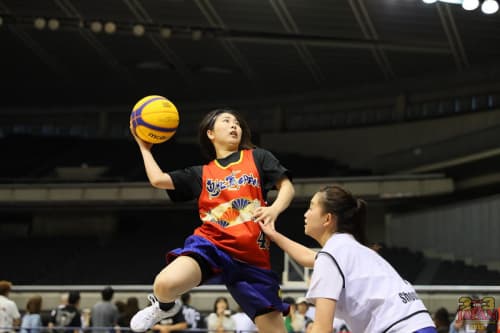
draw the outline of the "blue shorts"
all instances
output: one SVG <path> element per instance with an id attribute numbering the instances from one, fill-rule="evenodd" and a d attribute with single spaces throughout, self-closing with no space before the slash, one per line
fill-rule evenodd
<path id="1" fill-rule="evenodd" d="M 420 329 L 414 332 L 415 333 L 437 333 L 437 331 L 435 327 L 425 327 L 427 328 Z"/>
<path id="2" fill-rule="evenodd" d="M 289 304 L 283 302 L 280 296 L 280 289 L 279 278 L 273 271 L 256 267 L 233 259 L 225 252 L 221 250 L 209 241 L 199 236 L 193 235 L 187 238 L 183 248 L 178 248 L 171 251 L 167 254 L 167 262 L 169 263 L 178 256 L 185 255 L 196 254 L 206 260 L 213 273 L 213 277 L 202 283 L 220 283 L 225 284 L 229 292 L 235 301 L 239 304 L 242 309 L 252 320 L 259 315 L 274 311 L 279 311 L 286 315 L 289 310 Z"/>

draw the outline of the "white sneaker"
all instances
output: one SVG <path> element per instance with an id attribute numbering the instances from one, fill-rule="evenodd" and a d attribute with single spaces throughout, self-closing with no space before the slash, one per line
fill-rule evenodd
<path id="1" fill-rule="evenodd" d="M 130 322 L 130 327 L 132 331 L 137 332 L 144 332 L 152 327 L 162 319 L 174 316 L 178 312 L 182 306 L 182 303 L 177 299 L 176 299 L 173 307 L 167 311 L 164 311 L 159 308 L 159 303 L 155 296 L 151 294 L 147 296 L 151 304 L 151 305 L 137 312 L 132 318 Z"/>

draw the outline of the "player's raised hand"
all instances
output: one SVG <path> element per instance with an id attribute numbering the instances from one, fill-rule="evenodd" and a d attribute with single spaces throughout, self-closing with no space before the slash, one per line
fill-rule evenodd
<path id="1" fill-rule="evenodd" d="M 137 143 L 141 149 L 143 149 L 150 150 L 153 145 L 152 143 L 149 143 L 139 138 L 135 132 L 135 130 L 133 126 L 132 121 L 130 121 L 129 125 L 131 133 Z"/>

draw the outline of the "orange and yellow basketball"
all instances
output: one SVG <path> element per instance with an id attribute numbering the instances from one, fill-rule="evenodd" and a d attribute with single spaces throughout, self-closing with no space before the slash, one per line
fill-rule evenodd
<path id="1" fill-rule="evenodd" d="M 163 96 L 155 95 L 149 95 L 139 100 L 134 106 L 131 115 L 131 119 L 133 127 L 137 136 L 147 142 L 156 144 L 165 142 L 171 138 L 175 133 L 179 124 L 179 116 L 177 108 L 172 102 Z"/>

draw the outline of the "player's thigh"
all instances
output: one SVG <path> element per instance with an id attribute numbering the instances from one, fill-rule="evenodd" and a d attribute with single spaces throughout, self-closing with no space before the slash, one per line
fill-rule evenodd
<path id="1" fill-rule="evenodd" d="M 202 275 L 200 267 L 196 260 L 188 256 L 179 256 L 166 266 L 156 277 L 154 285 L 156 291 L 162 294 L 167 293 L 175 297 L 199 285 L 201 281 Z"/>
<path id="2" fill-rule="evenodd" d="M 260 315 L 255 318 L 255 323 L 258 329 L 258 333 L 286 333 L 283 316 L 281 312 L 273 311 L 268 313 Z"/>

